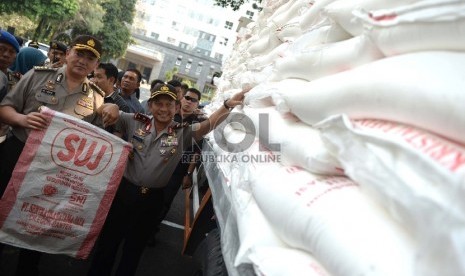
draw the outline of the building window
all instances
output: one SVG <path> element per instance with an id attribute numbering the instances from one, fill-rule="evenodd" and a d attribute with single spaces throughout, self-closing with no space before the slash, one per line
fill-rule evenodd
<path id="1" fill-rule="evenodd" d="M 199 62 L 197 67 L 196 69 L 196 73 L 195 71 L 196 75 L 198 75 L 202 72 L 203 64 L 202 62 Z"/>
<path id="2" fill-rule="evenodd" d="M 225 28 L 231 30 L 233 26 L 233 23 L 229 21 L 226 21 L 225 24 Z"/>
<path id="3" fill-rule="evenodd" d="M 210 77 L 212 77 L 215 70 L 215 68 L 212 64 L 209 69 L 208 77 L 212 78 Z"/>
<path id="4" fill-rule="evenodd" d="M 254 12 L 250 11 L 246 11 L 246 16 L 250 19 L 252 19 L 254 15 Z"/>
<path id="5" fill-rule="evenodd" d="M 215 59 L 222 60 L 223 58 L 223 54 L 217 53 L 215 53 Z"/>
<path id="6" fill-rule="evenodd" d="M 172 23 L 172 27 L 171 25 L 172 29 L 173 29 L 177 31 L 179 31 L 179 28 L 177 22 L 173 21 Z"/>
<path id="7" fill-rule="evenodd" d="M 167 40 L 168 43 L 174 44 L 176 41 L 176 39 L 174 38 L 168 37 Z"/>
<path id="8" fill-rule="evenodd" d="M 192 59 L 188 59 L 188 62 L 186 64 L 186 70 L 190 69 L 192 65 Z"/>
<path id="9" fill-rule="evenodd" d="M 187 49 L 188 45 L 187 43 L 180 42 L 180 43 L 179 47 L 183 49 Z"/>
<path id="10" fill-rule="evenodd" d="M 129 62 L 128 65 L 128 69 L 135 69 L 136 68 L 136 64 L 132 62 Z"/>
<path id="11" fill-rule="evenodd" d="M 158 39 L 159 35 L 158 33 L 152 32 L 151 35 L 152 38 L 157 39 Z"/>
<path id="12" fill-rule="evenodd" d="M 182 61 L 182 57 L 180 54 L 177 58 L 176 62 L 174 63 L 178 66 L 180 66 Z"/>

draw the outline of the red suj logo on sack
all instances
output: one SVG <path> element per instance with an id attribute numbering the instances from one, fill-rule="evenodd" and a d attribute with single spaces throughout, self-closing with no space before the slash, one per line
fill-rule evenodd
<path id="1" fill-rule="evenodd" d="M 70 128 L 66 128 L 57 134 L 53 142 L 51 150 L 52 159 L 57 165 L 73 171 L 75 171 L 89 175 L 96 175 L 103 171 L 109 164 L 113 155 L 113 148 L 110 142 L 98 136 L 83 132 L 81 130 Z"/>

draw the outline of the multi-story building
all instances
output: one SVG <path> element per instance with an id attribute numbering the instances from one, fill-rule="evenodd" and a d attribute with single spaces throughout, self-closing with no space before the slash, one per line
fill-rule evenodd
<path id="1" fill-rule="evenodd" d="M 139 69 L 147 81 L 158 79 L 165 80 L 166 73 L 175 71 L 173 78 L 181 80 L 188 80 L 196 86 L 204 95 L 207 99 L 212 96 L 215 88 L 212 84 L 213 73 L 221 71 L 222 61 L 231 51 L 237 36 L 237 29 L 241 21 L 254 19 L 259 12 L 252 8 L 252 4 L 246 2 L 239 11 L 234 11 L 230 8 L 224 8 L 214 5 L 214 0 L 139 0 L 136 5 L 136 13 L 132 27 L 132 33 L 135 44 L 129 46 L 125 56 L 117 61 L 117 65 L 120 69 L 135 68 Z"/>

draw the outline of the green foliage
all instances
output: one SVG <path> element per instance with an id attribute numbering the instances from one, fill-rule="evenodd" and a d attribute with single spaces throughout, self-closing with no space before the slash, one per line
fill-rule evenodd
<path id="1" fill-rule="evenodd" d="M 186 79 L 188 80 L 184 80 L 184 79 L 180 82 L 187 84 L 190 88 L 194 88 L 199 89 L 199 88 L 196 82 L 191 82 L 193 81 Z"/>
<path id="2" fill-rule="evenodd" d="M 14 27 L 15 29 L 15 34 L 27 39 L 33 36 L 33 34 L 37 24 L 33 21 L 26 17 L 18 14 L 16 13 L 12 13 L 14 14 L 2 14 L 0 17 L 0 28 L 5 29 L 6 29 L 10 26 Z"/>
<path id="3" fill-rule="evenodd" d="M 237 11 L 245 2 L 249 2 L 249 0 L 214 0 L 215 4 L 215 5 L 220 6 L 224 8 L 226 8 L 230 7 L 232 10 Z M 253 5 L 254 10 L 255 9 L 261 10 L 261 8 L 255 2 Z M 263 1 L 261 0 L 252 0 L 260 4 Z"/>
<path id="4" fill-rule="evenodd" d="M 105 11 L 101 5 L 105 0 L 78 0 L 79 9 L 72 20 L 64 22 L 57 27 L 57 32 L 64 32 L 70 29 L 72 29 L 77 33 L 97 34 L 104 26 L 102 19 L 105 15 Z"/>
<path id="5" fill-rule="evenodd" d="M 172 70 L 166 71 L 165 76 L 165 80 L 167 81 L 172 80 L 174 76 L 178 73 L 178 68 L 176 67 L 175 66 Z"/>
<path id="6" fill-rule="evenodd" d="M 103 55 L 102 60 L 106 61 L 111 58 L 118 58 L 124 55 L 128 45 L 131 41 L 131 37 L 129 27 L 132 24 L 135 12 L 135 5 L 137 0 L 2 0 L 0 3 L 0 26 L 6 27 L 11 26 L 16 27 L 18 31 L 16 33 L 45 43 L 58 36 L 68 40 L 66 34 L 70 34 L 73 38 L 79 34 L 90 34 L 95 36 L 102 40 L 103 46 Z M 31 24 L 35 24 L 35 32 L 31 32 Z M 27 28 L 22 22 L 30 22 Z M 24 20 L 25 16 L 29 20 Z"/>
<path id="7" fill-rule="evenodd" d="M 6 14 L 17 13 L 25 16 L 31 20 L 38 23 L 37 27 L 33 36 L 33 40 L 43 40 L 53 33 L 53 26 L 58 25 L 62 22 L 71 19 L 77 12 L 79 8 L 77 0 L 19 0 L 15 1 L 2 1 L 0 4 L 0 10 L 2 14 Z"/>
<path id="8" fill-rule="evenodd" d="M 125 52 L 129 43 L 131 42 L 131 37 L 129 27 L 132 24 L 135 12 L 135 8 L 136 0 L 109 0 L 102 4 L 102 6 L 106 12 L 103 18 L 104 27 L 101 30 L 97 35 L 103 42 L 103 50 L 104 54 L 102 60 L 106 61 L 111 58 L 117 58 L 122 56 Z"/>

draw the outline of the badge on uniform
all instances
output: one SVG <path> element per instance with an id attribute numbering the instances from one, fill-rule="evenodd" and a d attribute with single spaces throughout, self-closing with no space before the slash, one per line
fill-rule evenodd
<path id="1" fill-rule="evenodd" d="M 35 95 L 37 101 L 42 102 L 48 104 L 53 104 L 53 105 L 58 103 L 58 100 L 56 96 L 54 95 L 56 94 L 55 91 L 43 88 L 42 88 L 40 92 Z"/>
<path id="2" fill-rule="evenodd" d="M 77 101 L 75 108 L 75 113 L 82 116 L 86 116 L 92 114 L 93 112 L 94 106 L 93 99 L 92 97 L 84 96 Z"/>
<path id="3" fill-rule="evenodd" d="M 88 88 L 87 83 L 83 83 L 81 93 L 85 94 L 86 96 L 88 93 Z"/>
<path id="4" fill-rule="evenodd" d="M 49 80 L 46 85 L 45 84 L 46 89 L 50 90 L 54 90 L 55 89 L 55 85 L 53 81 Z"/>
<path id="5" fill-rule="evenodd" d="M 177 146 L 178 145 L 178 141 L 176 136 L 172 136 L 170 135 L 165 138 L 161 139 L 161 145 L 162 147 L 166 147 Z"/>
<path id="6" fill-rule="evenodd" d="M 57 75 L 55 82 L 57 83 L 61 83 L 61 82 L 63 79 L 63 73 L 61 73 Z"/>
<path id="7" fill-rule="evenodd" d="M 139 128 L 139 130 L 138 128 L 135 132 L 135 135 L 141 137 L 145 137 L 147 134 L 148 133 L 144 130 Z"/>

